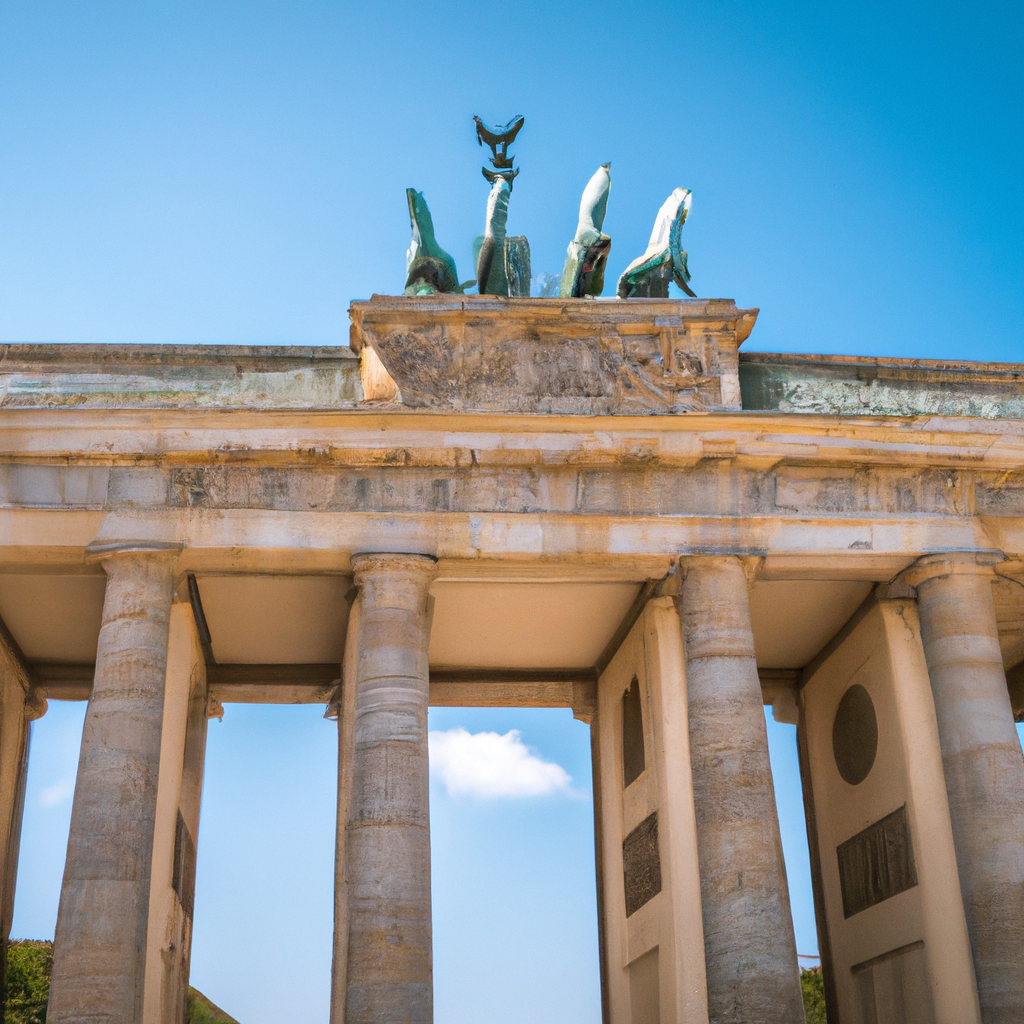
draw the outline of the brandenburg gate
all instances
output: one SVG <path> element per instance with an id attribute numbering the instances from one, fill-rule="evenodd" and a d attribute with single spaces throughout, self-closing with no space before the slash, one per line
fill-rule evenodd
<path id="1" fill-rule="evenodd" d="M 439 246 L 424 195 L 407 190 L 412 233 L 403 295 L 352 303 L 350 347 L 5 345 L 0 367 L 0 948 L 9 941 L 31 722 L 54 700 L 88 700 L 55 938 L 48 1024 L 184 1024 L 207 722 L 231 702 L 322 704 L 339 729 L 331 1024 L 433 1024 L 427 706 L 567 707 L 591 729 L 603 1024 L 796 1024 L 805 1020 L 763 713 L 796 725 L 829 1024 L 1020 1024 L 1024 1019 L 1024 757 L 1013 722 L 1024 714 L 1024 366 L 739 353 L 759 311 L 693 295 L 681 233 L 692 195 L 677 187 L 659 209 L 647 250 L 625 268 L 612 299 L 600 299 L 611 239 L 602 231 L 612 176 L 604 163 L 586 185 L 560 281 L 532 279 L 527 238 L 506 235 L 520 117 L 495 129 L 476 119 L 477 139 L 491 150 L 485 233 L 476 240 L 476 280 L 460 283 L 453 257 Z M 668 299 L 670 282 L 691 298 Z"/>
<path id="2" fill-rule="evenodd" d="M 1007 1024 L 1024 1020 L 1024 761 L 1013 721 L 1024 712 L 1024 366 L 740 353 L 758 314 L 726 300 L 535 298 L 438 293 L 353 303 L 351 348 L 9 345 L 0 364 L 0 602 L 0 871 L 4 941 L 11 922 L 29 727 L 51 700 L 88 700 L 55 944 L 49 1024 L 182 1024 L 186 992 L 207 720 L 232 702 L 319 703 L 338 723 L 339 751 L 333 1024 L 432 1021 L 427 705 L 567 707 L 591 726 L 602 991 L 605 1024 L 803 1021 L 798 971 L 763 712 L 797 726 L 821 954 L 831 1020 Z M 561 608 L 589 626 L 537 641 Z"/>

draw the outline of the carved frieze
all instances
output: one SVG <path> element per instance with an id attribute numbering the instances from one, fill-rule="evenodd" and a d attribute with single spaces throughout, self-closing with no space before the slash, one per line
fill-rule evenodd
<path id="1" fill-rule="evenodd" d="M 408 407 L 485 412 L 569 414 L 661 414 L 700 410 L 740 409 L 737 348 L 751 332 L 758 310 L 738 310 L 733 300 L 643 300 L 541 299 L 446 295 L 427 297 L 374 296 L 370 301 L 351 304 L 352 346 L 357 352 L 370 348 L 397 386 L 400 402 Z"/>

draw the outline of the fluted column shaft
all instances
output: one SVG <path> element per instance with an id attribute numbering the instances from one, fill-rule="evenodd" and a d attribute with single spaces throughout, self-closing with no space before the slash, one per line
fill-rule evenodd
<path id="1" fill-rule="evenodd" d="M 762 1024 L 767 1021 L 795 1024 L 804 1020 L 796 952 L 769 757 L 762 695 L 755 661 L 746 579 L 739 559 L 725 556 L 687 559 L 680 605 L 685 643 L 691 753 L 701 884 L 709 1017 L 711 1024 Z"/>
<path id="2" fill-rule="evenodd" d="M 917 586 L 922 636 L 937 717 L 944 772 L 958 866 L 984 1024 L 1019 1024 L 1024 1013 L 1024 759 L 1016 732 L 1000 650 L 992 591 L 993 573 L 983 557 L 963 556 L 930 556 L 913 568 L 907 576 Z"/>
<path id="3" fill-rule="evenodd" d="M 365 554 L 354 558 L 355 582 L 360 591 L 352 783 L 345 843 L 348 926 L 345 1020 L 351 1024 L 432 1024 L 432 951 L 427 733 L 429 612 L 427 591 L 436 571 L 433 558 L 401 554 Z"/>
<path id="4" fill-rule="evenodd" d="M 51 1024 L 136 1024 L 141 1021 L 153 842 L 159 768 L 170 613 L 177 546 L 132 545 L 97 549 L 107 577 L 93 688 L 86 713 L 56 934 L 48 1020 Z"/>

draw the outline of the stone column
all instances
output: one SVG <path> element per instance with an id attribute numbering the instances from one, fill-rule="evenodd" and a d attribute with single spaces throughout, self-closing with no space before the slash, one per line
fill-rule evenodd
<path id="1" fill-rule="evenodd" d="M 48 1020 L 52 1024 L 137 1024 L 142 1018 L 150 886 L 174 564 L 181 546 L 140 542 L 94 547 L 88 554 L 102 562 L 107 580 L 93 688 L 85 720 L 56 934 Z"/>
<path id="2" fill-rule="evenodd" d="M 907 573 L 908 582 L 917 587 L 922 637 L 935 707 L 955 848 L 984 1024 L 1019 1024 L 1024 1011 L 1024 759 L 1016 732 L 1001 655 L 991 586 L 994 576 L 991 566 L 1002 557 L 987 552 L 926 556 Z"/>
<path id="3" fill-rule="evenodd" d="M 0 1020 L 4 1018 L 6 983 L 6 962 L 7 944 L 12 922 L 29 748 L 29 722 L 45 711 L 45 701 L 31 694 L 28 676 L 19 650 L 0 619 Z"/>
<path id="4" fill-rule="evenodd" d="M 709 1018 L 712 1024 L 760 1024 L 765 1021 L 800 1024 L 804 1018 L 798 966 L 770 765 L 763 703 L 754 654 L 746 579 L 739 558 L 724 556 L 687 559 L 680 603 L 686 656 L 686 682 L 689 698 L 689 726 L 701 885 Z"/>
<path id="5" fill-rule="evenodd" d="M 436 569 L 432 557 L 406 554 L 362 554 L 353 559 L 356 586 L 360 589 L 352 778 L 345 849 L 348 902 L 348 934 L 345 1019 L 350 1024 L 432 1024 L 432 950 L 427 736 L 429 611 L 428 590 Z"/>

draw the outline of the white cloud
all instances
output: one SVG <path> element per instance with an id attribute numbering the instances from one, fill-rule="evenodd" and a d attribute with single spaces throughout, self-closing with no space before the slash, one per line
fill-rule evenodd
<path id="1" fill-rule="evenodd" d="M 39 797 L 40 804 L 45 807 L 53 807 L 62 803 L 71 797 L 74 791 L 74 779 L 63 779 L 41 790 Z"/>
<path id="2" fill-rule="evenodd" d="M 558 792 L 571 794 L 571 777 L 560 765 L 542 760 L 523 744 L 519 730 L 512 730 L 503 735 L 493 732 L 470 733 L 462 727 L 429 733 L 430 772 L 438 777 L 451 795 L 469 795 L 487 798 L 504 797 L 515 798 L 545 795 Z"/>

